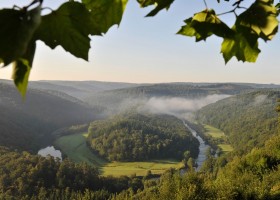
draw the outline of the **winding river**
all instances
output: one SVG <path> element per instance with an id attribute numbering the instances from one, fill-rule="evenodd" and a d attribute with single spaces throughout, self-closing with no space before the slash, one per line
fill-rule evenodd
<path id="1" fill-rule="evenodd" d="M 203 163 L 206 159 L 206 151 L 210 146 L 204 143 L 206 142 L 199 136 L 195 130 L 190 127 L 187 123 L 183 122 L 185 126 L 189 129 L 194 137 L 197 138 L 200 144 L 199 147 L 199 154 L 196 160 L 195 160 L 197 164 L 196 171 L 199 171 Z"/>

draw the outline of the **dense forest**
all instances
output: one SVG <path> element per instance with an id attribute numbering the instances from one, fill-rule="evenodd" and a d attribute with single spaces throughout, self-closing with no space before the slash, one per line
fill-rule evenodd
<path id="1" fill-rule="evenodd" d="M 228 137 L 229 142 L 236 150 L 245 151 L 251 150 L 254 147 L 261 147 L 272 135 L 277 134 L 277 111 L 276 113 L 277 102 L 280 96 L 280 91 L 274 90 L 262 90 L 248 93 L 234 96 L 226 99 L 221 100 L 213 104 L 208 105 L 197 112 L 197 120 L 203 123 L 209 124 L 222 130 Z"/>
<path id="2" fill-rule="evenodd" d="M 27 152 L 16 152 L 4 147 L 0 147 L 0 199 L 25 199 L 23 200 L 38 199 L 42 200 L 49 199 L 59 199 L 63 200 L 76 199 L 108 199 L 113 194 L 121 192 L 123 190 L 130 188 L 135 188 L 139 189 L 143 188 L 141 178 L 133 177 L 121 177 L 117 178 L 111 177 L 101 177 L 97 169 L 91 166 L 84 164 L 80 164 L 74 163 L 66 159 L 62 162 L 51 157 L 44 157 L 32 155 Z"/>
<path id="3" fill-rule="evenodd" d="M 189 151 L 192 158 L 197 158 L 199 142 L 192 135 L 183 124 L 182 121 L 173 116 L 163 115 L 129 114 L 119 115 L 108 120 L 98 121 L 91 123 L 89 130 L 88 142 L 93 150 L 103 157 L 111 161 L 141 161 L 155 159 L 173 159 L 182 160 L 183 158 L 184 152 Z"/>

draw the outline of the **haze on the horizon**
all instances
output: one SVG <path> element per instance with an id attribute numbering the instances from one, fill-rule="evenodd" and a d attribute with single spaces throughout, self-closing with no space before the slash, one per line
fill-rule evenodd
<path id="1" fill-rule="evenodd" d="M 262 51 L 256 63 L 251 64 L 247 63 L 238 62 L 234 59 L 225 65 L 221 54 L 219 53 L 221 40 L 214 37 L 210 38 L 205 42 L 196 43 L 194 38 L 185 37 L 175 34 L 183 24 L 183 20 L 190 17 L 194 13 L 205 9 L 203 1 L 189 0 L 176 0 L 168 11 L 161 11 L 156 17 L 150 18 L 144 17 L 151 8 L 141 10 L 135 0 L 130 0 L 121 24 L 119 28 L 115 26 L 103 37 L 93 37 L 92 47 L 89 53 L 89 62 L 78 59 L 66 52 L 60 47 L 52 50 L 41 42 L 38 42 L 33 68 L 31 72 L 30 80 L 88 80 L 142 83 L 175 82 L 240 82 L 273 83 L 279 84 L 280 64 L 278 57 L 278 48 L 280 44 L 279 34 L 270 42 L 266 43 L 260 42 L 260 47 Z M 13 1 L 5 1 L 0 2 L 0 7 L 10 7 L 17 4 L 21 5 L 30 2 L 27 0 L 15 0 Z M 0 71 L 0 79 L 10 79 L 12 67 L 8 66 Z M 44 0 L 44 6 L 54 7 L 65 1 L 61 0 L 53 1 L 49 0 Z M 209 7 L 217 8 L 213 1 L 208 1 Z M 222 4 L 219 11 L 227 9 Z M 226 20 L 233 16 L 222 16 Z"/>

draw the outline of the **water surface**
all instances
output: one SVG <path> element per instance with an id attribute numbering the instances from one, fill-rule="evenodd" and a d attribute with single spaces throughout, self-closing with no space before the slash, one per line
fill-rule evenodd
<path id="1" fill-rule="evenodd" d="M 184 121 L 185 126 L 190 130 L 193 136 L 197 138 L 200 144 L 199 147 L 199 154 L 196 160 L 195 160 L 197 164 L 197 168 L 196 169 L 197 171 L 200 170 L 201 167 L 203 163 L 207 158 L 206 155 L 206 151 L 210 146 L 204 143 L 206 142 L 198 135 L 196 131 L 189 126 Z"/>

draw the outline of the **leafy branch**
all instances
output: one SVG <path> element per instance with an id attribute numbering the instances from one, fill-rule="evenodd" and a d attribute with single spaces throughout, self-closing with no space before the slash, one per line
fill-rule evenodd
<path id="1" fill-rule="evenodd" d="M 197 42 L 202 40 L 206 40 L 209 36 L 215 35 L 224 39 L 222 43 L 221 50 L 226 64 L 232 57 L 236 57 L 240 61 L 255 62 L 260 52 L 258 45 L 258 39 L 262 39 L 266 41 L 270 40 L 274 37 L 278 30 L 278 22 L 277 17 L 279 14 L 279 7 L 275 6 L 274 5 L 272 0 L 257 0 L 248 8 L 241 7 L 240 5 L 243 0 L 239 0 L 233 4 L 234 8 L 230 11 L 217 15 L 216 15 L 214 10 L 208 9 L 196 14 L 192 17 L 185 20 L 186 25 L 181 28 L 178 33 L 185 36 L 195 37 Z M 230 28 L 218 18 L 222 14 L 235 13 L 236 19 L 234 26 Z M 237 15 L 236 10 L 241 8 L 246 10 L 239 15 Z"/>
<path id="2" fill-rule="evenodd" d="M 232 6 L 236 6 L 231 10 L 220 14 L 217 14 L 217 16 L 226 15 L 224 14 L 234 13 L 237 18 L 238 16 L 236 12 L 237 9 L 246 9 L 244 10 L 248 9 L 239 5 L 245 0 L 238 0 L 240 1 L 236 1 Z"/>

